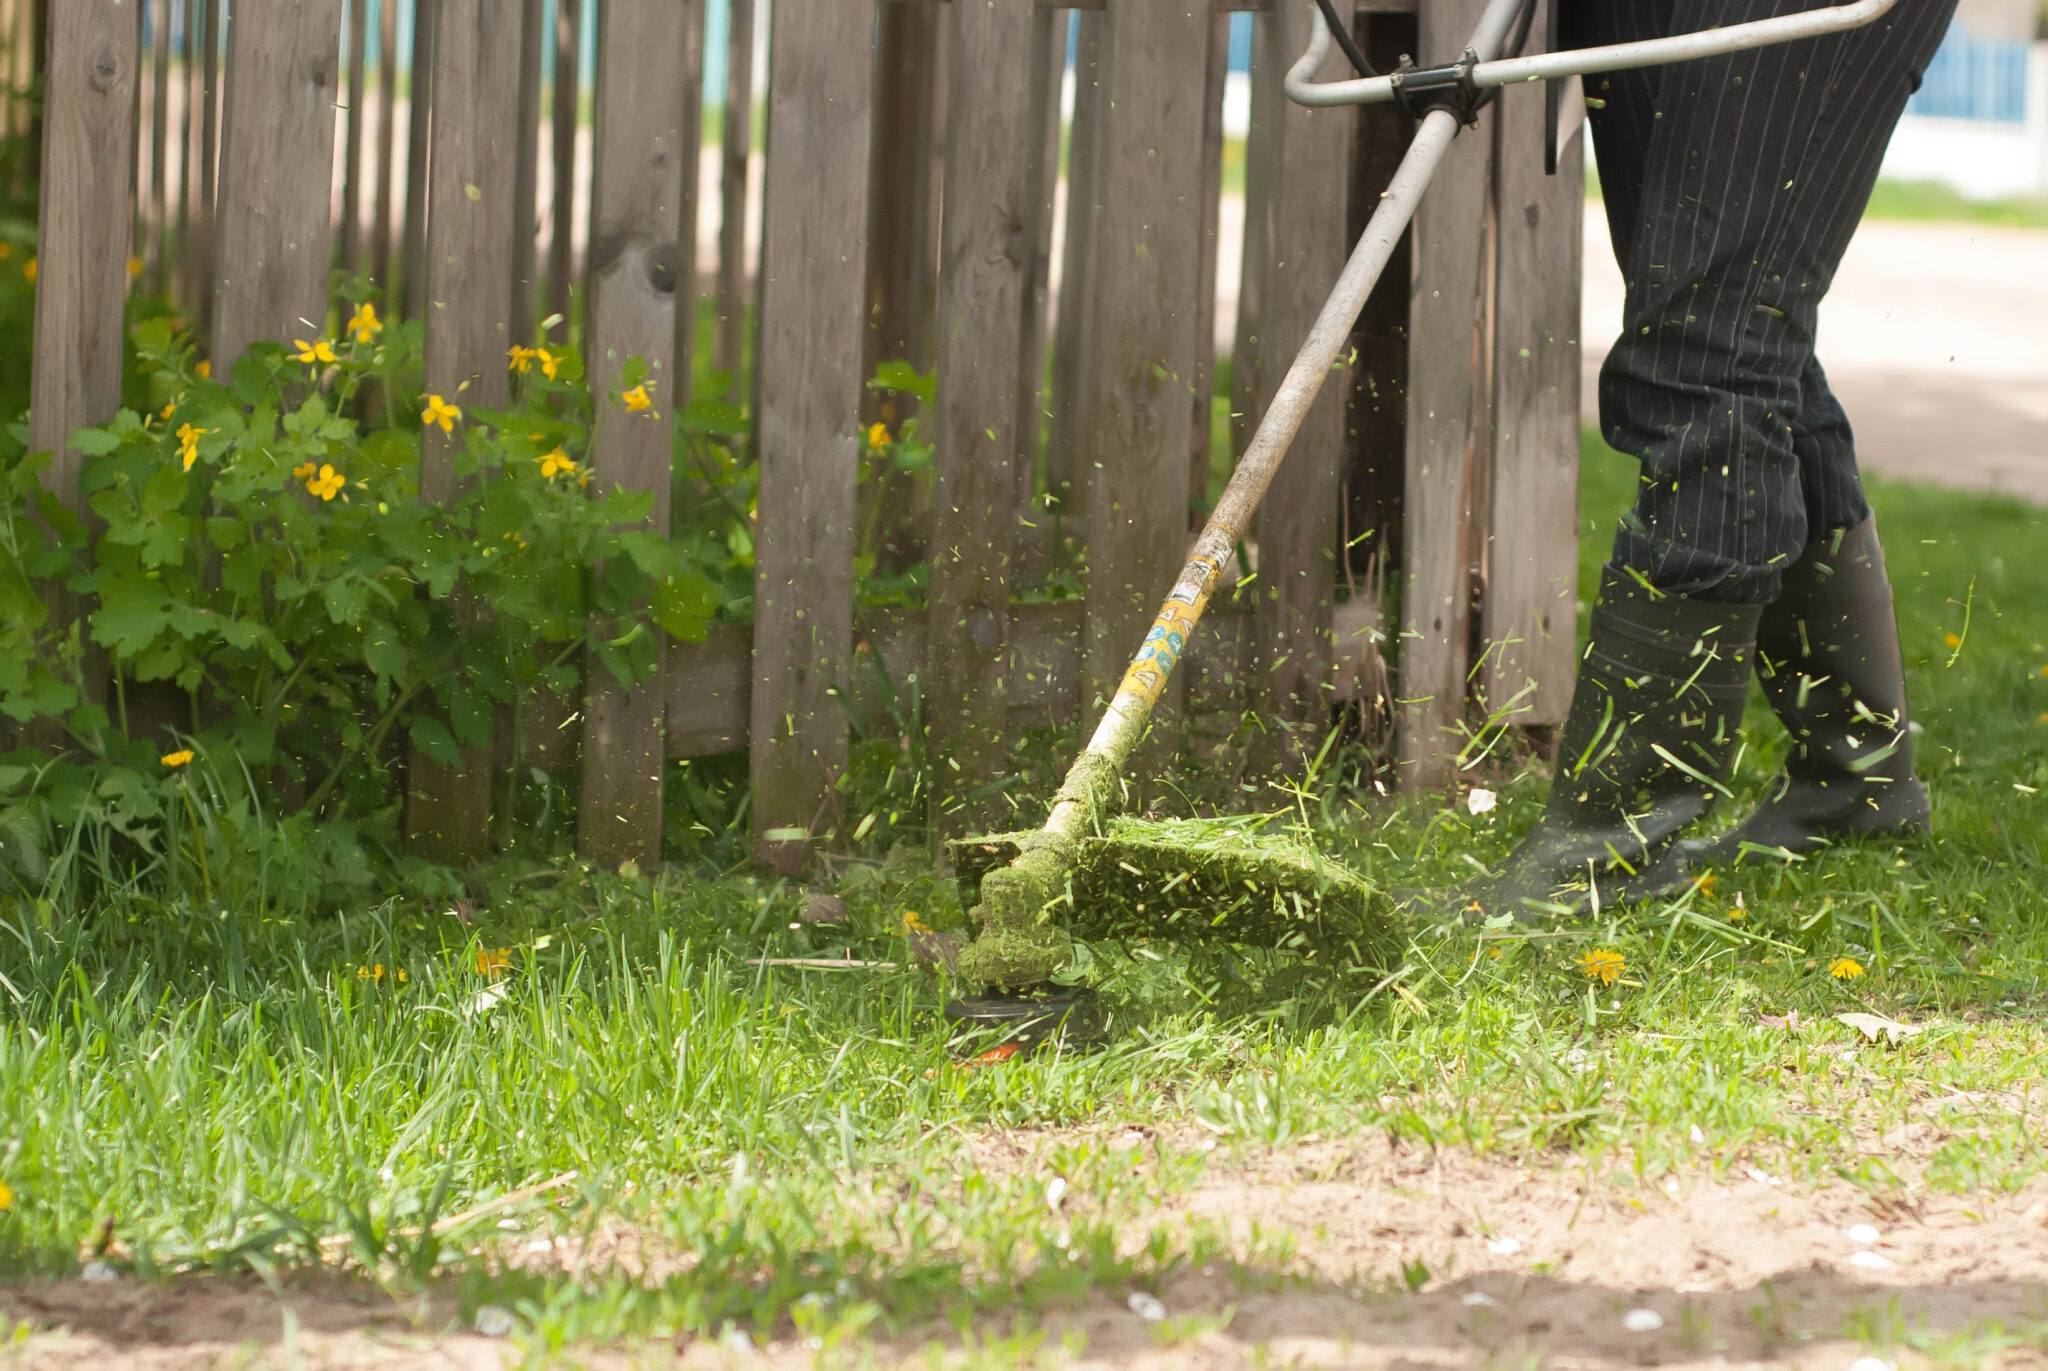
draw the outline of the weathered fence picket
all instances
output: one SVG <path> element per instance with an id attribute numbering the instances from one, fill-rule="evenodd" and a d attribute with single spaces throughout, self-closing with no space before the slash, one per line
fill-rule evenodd
<path id="1" fill-rule="evenodd" d="M 988 824 L 995 812 L 969 796 L 1003 771 L 1012 566 L 1018 530 L 1017 467 L 1031 462 L 1017 398 L 1027 379 L 1030 296 L 1041 206 L 1026 148 L 1036 137 L 1032 65 L 1007 59 L 1030 48 L 1039 17 L 1027 3 L 970 1 L 950 6 L 952 86 L 945 137 L 945 205 L 939 279 L 938 402 L 930 573 L 930 668 L 925 678 L 932 753 L 943 761 L 933 817 L 950 836 Z"/>
<path id="2" fill-rule="evenodd" d="M 332 219 L 331 201 L 341 9 L 341 0 L 302 0 L 293 6 L 251 6 L 235 14 L 230 27 L 217 221 L 218 275 L 212 347 L 213 365 L 223 380 L 251 342 L 318 337 L 327 315 Z"/>
<path id="3" fill-rule="evenodd" d="M 589 273 L 587 357 L 597 415 L 591 458 L 594 485 L 600 492 L 621 487 L 653 494 L 648 529 L 666 536 L 670 513 L 671 422 L 687 400 L 687 376 L 677 365 L 678 316 L 687 318 L 694 295 L 691 251 L 697 146 L 696 99 L 687 79 L 702 21 L 701 0 L 610 0 L 600 32 Z M 600 860 L 653 862 L 660 853 L 663 696 L 658 658 L 655 678 L 628 688 L 594 660 L 586 665 L 584 741 L 578 838 L 584 850 Z M 645 377 L 628 385 L 627 369 L 638 358 Z"/>
<path id="4" fill-rule="evenodd" d="M 1287 101 L 1280 81 L 1307 43 L 1312 14 L 1304 8 L 1285 8 L 1254 17 L 1253 114 L 1247 157 L 1263 160 L 1265 196 L 1257 207 L 1260 230 L 1247 233 L 1246 274 L 1260 276 L 1258 341 L 1248 360 L 1248 420 L 1260 417 L 1310 330 L 1347 256 L 1345 168 L 1354 120 L 1349 111 L 1311 111 Z M 1258 697 L 1283 754 L 1313 753 L 1327 732 L 1333 660 L 1331 633 L 1344 447 L 1344 398 L 1341 385 L 1328 384 L 1311 411 L 1263 504 L 1258 526 L 1257 621 L 1270 667 L 1261 673 Z M 1339 58 L 1324 68 L 1323 80 L 1341 75 Z M 1262 250 L 1255 260 L 1249 245 L 1256 240 Z"/>
<path id="5" fill-rule="evenodd" d="M 862 348 L 872 100 L 871 72 L 846 55 L 871 50 L 875 17 L 868 6 L 837 0 L 777 0 L 772 9 L 764 220 L 759 285 L 755 439 L 760 462 L 750 751 L 754 848 L 757 859 L 794 872 L 829 815 L 848 749 L 847 718 L 837 698 L 853 667 L 852 613 Z"/>
<path id="6" fill-rule="evenodd" d="M 45 478 L 51 492 L 72 509 L 80 508 L 78 481 L 80 455 L 69 444 L 75 430 L 113 418 L 120 401 L 130 225 L 126 180 L 108 171 L 130 165 L 139 54 L 131 0 L 70 0 L 51 10 L 47 55 L 33 377 L 29 432 L 30 448 L 55 454 Z"/>
<path id="7" fill-rule="evenodd" d="M 1542 150 L 1547 124 L 1541 87 L 1528 85 L 1504 89 L 1498 102 L 1496 166 L 1499 235 L 1493 389 L 1494 423 L 1492 494 L 1482 640 L 1488 647 L 1480 693 L 1489 711 L 1508 710 L 1519 725 L 1561 725 L 1566 717 L 1576 676 L 1578 440 L 1581 378 L 1579 335 L 1584 195 L 1582 106 L 1570 102 L 1560 128 L 1555 175 L 1546 175 Z M 1532 42 L 1540 47 L 1541 20 L 1532 28 Z"/>
<path id="8" fill-rule="evenodd" d="M 1182 0 L 1122 0 L 1102 13 L 1096 176 L 1099 189 L 1088 329 L 1090 362 L 1077 398 L 1083 416 L 1075 466 L 1090 484 L 1086 715 L 1092 721 L 1109 699 L 1185 556 L 1187 475 L 1199 312 L 1193 302 L 1200 262 L 1202 151 L 1201 85 L 1190 76 L 1205 69 L 1212 30 L 1204 14 L 1191 23 Z M 1157 719 L 1171 726 L 1186 682 L 1176 679 L 1158 705 Z"/>
<path id="9" fill-rule="evenodd" d="M 502 22 L 497 0 L 438 0 L 434 86 L 443 99 L 435 121 L 425 271 L 427 292 L 425 380 L 427 390 L 464 409 L 502 408 L 508 396 L 507 358 L 515 296 L 515 238 L 532 202 L 519 203 L 517 120 L 510 117 L 520 92 L 523 32 Z M 408 841 L 414 852 L 448 864 L 467 865 L 489 856 L 492 746 L 487 740 L 463 745 L 461 765 L 449 766 L 414 749 L 409 768 Z M 460 492 L 454 457 L 459 439 L 430 426 L 422 434 L 419 495 L 428 504 L 446 504 Z M 487 613 L 489 608 L 464 602 L 458 613 Z"/>
<path id="10" fill-rule="evenodd" d="M 1477 470 L 1487 458 L 1488 203 L 1491 180 L 1493 108 L 1450 147 L 1415 218 L 1404 511 L 1406 555 L 1400 652 L 1398 762 L 1404 786 L 1435 790 L 1452 780 L 1464 720 L 1471 612 L 1472 504 Z M 1484 0 L 1431 0 L 1420 9 L 1420 43 L 1426 53 L 1457 51 L 1484 10 Z"/>
<path id="11" fill-rule="evenodd" d="M 718 223 L 698 225 L 707 0 L 308 0 L 227 10 L 223 0 L 69 0 L 49 7 L 32 442 L 56 452 L 51 488 L 77 502 L 71 432 L 115 412 L 129 257 L 206 337 L 220 378 L 253 341 L 311 339 L 334 328 L 335 267 L 368 277 L 386 319 L 425 322 L 428 389 L 474 412 L 504 403 L 511 345 L 579 343 L 596 396 L 592 488 L 649 492 L 654 532 L 670 529 L 675 435 L 696 372 L 730 372 L 759 462 L 752 623 L 716 623 L 702 643 L 662 643 L 654 678 L 628 688 L 590 661 L 580 701 L 534 701 L 553 721 L 545 748 L 504 722 L 455 769 L 410 760 L 408 831 L 415 850 L 459 866 L 490 853 L 495 775 L 510 765 L 581 766 L 579 844 L 605 863 L 659 858 L 665 762 L 747 748 L 755 856 L 792 874 L 841 823 L 850 730 L 885 718 L 885 681 L 923 700 L 938 833 L 984 824 L 1017 727 L 1092 720 L 1182 560 L 1209 491 L 1213 391 L 1228 354 L 1232 450 L 1240 453 L 1406 143 L 1413 121 L 1396 107 L 1309 112 L 1279 86 L 1315 23 L 1313 0 L 782 0 L 730 0 Z M 1160 716 L 1154 758 L 1180 744 L 1183 718 L 1279 735 L 1264 761 L 1295 768 L 1353 703 L 1411 790 L 1443 787 L 1481 719 L 1551 727 L 1564 718 L 1573 672 L 1581 150 L 1569 115 L 1555 178 L 1542 171 L 1543 94 L 1511 89 L 1455 145 L 1355 333 L 1357 348 L 1311 414 L 1246 546 L 1251 594 L 1218 599 Z M 1484 0 L 1343 0 L 1374 63 L 1456 53 Z M 860 481 L 862 415 L 901 437 L 914 402 L 867 387 L 877 365 L 901 359 L 938 372 L 938 403 L 918 419 L 934 458 L 928 475 Z M 1233 23 L 1253 30 L 1240 261 L 1224 255 L 1227 53 Z M 885 573 L 928 568 L 917 608 L 858 607 L 857 555 L 874 550 Z M 452 499 L 461 430 L 422 440 L 421 498 Z M 1038 603 L 1018 592 L 1080 572 L 1084 598 Z M 712 355 L 693 359 L 702 244 Z M 582 58 L 596 42 L 595 121 L 584 117 Z M 766 109 L 765 176 L 753 175 L 756 104 Z M 769 26 L 767 89 L 752 79 L 760 21 Z"/>

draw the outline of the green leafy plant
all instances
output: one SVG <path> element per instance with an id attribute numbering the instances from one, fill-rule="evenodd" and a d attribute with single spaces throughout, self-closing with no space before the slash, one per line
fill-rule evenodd
<path id="1" fill-rule="evenodd" d="M 510 715 L 515 739 L 534 700 L 577 698 L 585 662 L 630 684 L 650 675 L 662 637 L 700 639 L 719 610 L 728 549 L 699 536 L 670 539 L 644 529 L 653 495 L 592 485 L 589 458 L 593 423 L 661 422 L 630 369 L 619 394 L 593 398 L 571 348 L 513 348 L 511 405 L 465 412 L 460 395 L 419 394 L 420 326 L 385 326 L 364 300 L 337 337 L 256 346 L 217 379 L 167 320 L 144 322 L 134 337 L 149 404 L 75 435 L 84 518 L 43 488 L 47 454 L 15 459 L 0 475 L 0 712 L 62 744 L 62 760 L 0 775 L 0 805 L 75 814 L 90 803 L 142 854 L 161 853 L 188 790 L 183 772 L 193 761 L 244 802 L 279 816 L 348 826 L 390 811 L 408 752 L 454 767 L 492 742 L 495 718 Z M 429 500 L 421 492 L 422 444 L 439 444 L 447 472 Z M 68 628 L 49 609 L 59 586 L 81 606 L 81 622 Z M 23 810 L 0 828 L 27 835 L 36 816 Z"/>

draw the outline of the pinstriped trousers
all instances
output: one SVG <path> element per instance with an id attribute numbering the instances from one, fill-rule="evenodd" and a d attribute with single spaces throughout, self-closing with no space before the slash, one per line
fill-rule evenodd
<path id="1" fill-rule="evenodd" d="M 1617 533 L 1612 562 L 1667 592 L 1729 604 L 1769 604 L 1806 545 L 1868 518 L 1850 424 L 1815 355 L 1818 309 L 1871 194 L 1891 132 L 1948 26 L 1958 0 L 1901 0 L 1879 22 L 1849 33 L 1710 59 L 1584 78 L 1606 211 L 1626 285 L 1625 328 L 1603 367 L 1599 390 L 1601 425 L 1608 443 L 1642 462 L 1638 499 Z M 1572 47 L 1629 41 L 1811 9 L 1833 0 L 1561 0 L 1561 36 Z"/>

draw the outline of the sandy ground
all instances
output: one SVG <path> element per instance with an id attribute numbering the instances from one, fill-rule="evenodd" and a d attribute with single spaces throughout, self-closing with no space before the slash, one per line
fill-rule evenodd
<path id="1" fill-rule="evenodd" d="M 1693 1175 L 1635 1190 L 1557 1163 L 1527 1165 L 1368 1139 L 1308 1144 L 1247 1164 L 1221 1164 L 1173 1210 L 1246 1236 L 1254 1225 L 1293 1233 L 1294 1257 L 1242 1281 L 1218 1270 L 1184 1272 L 1153 1292 L 1165 1319 L 1146 1320 L 1116 1291 L 1047 1313 L 1043 1365 L 1063 1364 L 1066 1340 L 1079 1367 L 1134 1371 L 1181 1367 L 1741 1366 L 1878 1370 L 1857 1360 L 1874 1352 L 1887 1365 L 1919 1365 L 1908 1343 L 1927 1350 L 1947 1342 L 1953 1364 L 2048 1367 L 2048 1186 L 2017 1195 L 1936 1196 L 1914 1185 L 1879 1196 L 1842 1183 L 1805 1192 L 1756 1170 L 1725 1184 Z M 0 1367 L 497 1367 L 517 1360 L 511 1345 L 453 1327 L 454 1309 L 443 1299 L 400 1305 L 373 1289 L 330 1282 L 277 1294 L 254 1282 L 191 1281 L 158 1288 L 128 1281 L 0 1290 L 0 1329 L 10 1317 L 36 1327 L 10 1350 L 0 1333 Z M 579 1353 L 585 1366 L 858 1365 L 860 1355 L 822 1357 L 787 1336 L 754 1353 L 696 1339 L 633 1351 Z M 869 1365 L 925 1364 L 933 1348 L 958 1345 L 950 1331 L 935 1328 L 865 1347 Z M 982 1165 L 995 1169 L 1033 1166 L 1041 1143 L 1001 1137 L 978 1145 Z M 1928 1149 L 1910 1128 L 1872 1150 L 1906 1170 Z M 1417 1294 L 1404 1289 L 1403 1266 L 1420 1260 L 1431 1273 Z M 2031 1328 L 2032 1346 L 2000 1346 L 1994 1325 L 2020 1338 Z"/>
<path id="2" fill-rule="evenodd" d="M 2048 231 L 1949 223 L 1866 222 L 1859 230 L 1823 309 L 1818 354 L 1855 427 L 1862 466 L 1883 475 L 1971 488 L 2004 490 L 2035 501 L 2048 501 Z M 1597 420 L 1595 380 L 1599 363 L 1619 328 L 1624 290 L 1601 214 L 1588 213 L 1584 309 L 1585 415 Z"/>

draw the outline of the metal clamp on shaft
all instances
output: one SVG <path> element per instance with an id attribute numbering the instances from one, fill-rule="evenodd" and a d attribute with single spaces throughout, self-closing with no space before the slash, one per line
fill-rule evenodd
<path id="1" fill-rule="evenodd" d="M 1475 51 L 1469 46 L 1458 61 L 1444 66 L 1417 68 L 1409 55 L 1402 55 L 1398 69 L 1390 76 L 1395 99 L 1418 121 L 1432 110 L 1442 109 L 1452 114 L 1463 128 L 1476 125 L 1479 112 L 1492 98 L 1496 91 L 1481 88 L 1473 78 L 1479 60 Z"/>

